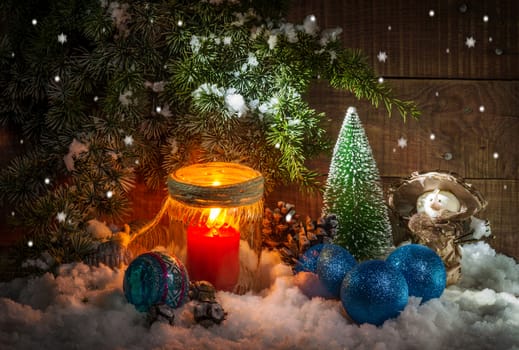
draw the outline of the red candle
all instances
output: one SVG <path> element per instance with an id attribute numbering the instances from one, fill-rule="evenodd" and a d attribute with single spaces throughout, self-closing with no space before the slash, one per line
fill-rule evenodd
<path id="1" fill-rule="evenodd" d="M 214 285 L 216 289 L 232 291 L 238 280 L 239 272 L 239 254 L 240 232 L 231 227 L 210 228 L 204 224 L 198 225 L 190 225 L 187 230 L 187 265 L 190 279 L 194 281 L 199 280 L 204 280 L 208 281 Z"/>

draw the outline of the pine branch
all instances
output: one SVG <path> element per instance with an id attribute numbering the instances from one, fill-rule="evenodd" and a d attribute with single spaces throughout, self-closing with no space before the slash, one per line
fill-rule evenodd
<path id="1" fill-rule="evenodd" d="M 57 211 L 66 211 L 77 225 L 98 217 L 120 220 L 131 207 L 126 197 L 139 175 L 151 188 L 163 188 L 167 174 L 183 165 L 201 161 L 220 160 L 241 162 L 263 172 L 268 192 L 278 183 L 296 182 L 306 189 L 318 186 L 318 175 L 306 166 L 307 160 L 330 146 L 320 122 L 324 116 L 309 107 L 302 97 L 315 77 L 327 78 L 333 87 L 347 90 L 377 106 L 382 105 L 390 112 L 395 108 L 403 117 L 419 115 L 415 103 L 395 98 L 388 84 L 379 84 L 362 54 L 341 48 L 337 33 L 320 31 L 307 19 L 303 25 L 294 25 L 282 19 L 288 1 L 221 2 L 179 0 L 118 2 L 55 0 L 45 6 L 34 0 L 5 0 L 0 5 L 1 10 L 13 15 L 7 17 L 7 36 L 0 41 L 0 85 L 4 87 L 0 97 L 0 119 L 2 123 L 19 127 L 27 144 L 37 151 L 16 159 L 2 174 L 0 181 L 1 198 L 11 202 L 24 221 L 35 224 L 39 232 L 47 229 L 57 236 L 77 228 L 56 221 Z M 72 254 L 82 246 L 79 235 L 76 243 L 64 240 L 58 254 Z M 72 140 L 79 140 L 87 148 L 70 158 Z M 44 185 L 42 174 L 52 180 L 52 186 Z M 50 205 L 54 199 L 62 208 Z M 37 19 L 37 26 L 30 23 L 32 18 Z"/>
<path id="2" fill-rule="evenodd" d="M 342 52 L 325 73 L 332 87 L 340 89 L 345 89 L 354 93 L 357 98 L 362 99 L 367 99 L 376 107 L 383 103 L 390 117 L 392 112 L 394 106 L 405 121 L 408 115 L 415 119 L 419 117 L 420 113 L 415 103 L 411 101 L 404 101 L 394 97 L 392 90 L 387 83 L 380 83 L 367 63 L 367 59 L 360 51 L 342 50 Z"/>

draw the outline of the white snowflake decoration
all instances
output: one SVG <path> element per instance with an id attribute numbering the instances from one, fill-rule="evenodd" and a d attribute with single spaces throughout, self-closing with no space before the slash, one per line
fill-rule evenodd
<path id="1" fill-rule="evenodd" d="M 398 147 L 402 148 L 402 149 L 406 147 L 407 147 L 407 139 L 403 137 L 400 137 L 398 140 Z"/>
<path id="2" fill-rule="evenodd" d="M 469 48 L 474 48 L 475 46 L 476 40 L 471 36 L 472 37 L 467 37 L 465 41 L 465 45 Z"/>
<path id="3" fill-rule="evenodd" d="M 58 35 L 58 42 L 62 44 L 63 45 L 66 41 L 67 43 L 67 35 L 65 35 L 62 31 L 62 33 Z"/>
<path id="4" fill-rule="evenodd" d="M 379 62 L 383 62 L 385 63 L 388 57 L 387 53 L 383 51 L 379 51 L 378 55 L 377 53 L 377 58 Z"/>
<path id="5" fill-rule="evenodd" d="M 58 213 L 56 217 L 58 221 L 58 222 L 62 223 L 66 221 L 66 218 L 67 216 L 65 212 L 62 211 Z"/>
<path id="6" fill-rule="evenodd" d="M 134 140 L 132 136 L 131 135 L 127 135 L 124 139 L 124 141 L 125 145 L 129 146 L 133 145 Z"/>
<path id="7" fill-rule="evenodd" d="M 166 117 L 171 117 L 173 115 L 170 109 L 168 104 L 165 104 L 161 109 L 160 114 Z"/>

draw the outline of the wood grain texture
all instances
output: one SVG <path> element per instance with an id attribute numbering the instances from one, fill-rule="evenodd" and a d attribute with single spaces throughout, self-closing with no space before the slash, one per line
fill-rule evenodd
<path id="1" fill-rule="evenodd" d="M 370 62 L 381 75 L 391 77 L 413 77 L 481 79 L 519 79 L 519 65 L 516 64 L 519 52 L 519 2 L 515 0 L 482 0 L 478 1 L 432 0 L 419 1 L 409 0 L 295 0 L 287 18 L 294 23 L 301 23 L 307 15 L 314 14 L 321 28 L 342 27 L 342 41 L 346 47 L 361 49 L 368 57 Z M 380 50 L 389 54 L 386 63 L 379 62 L 376 57 Z M 469 49 L 465 44 L 466 37 L 473 37 L 476 41 L 475 47 Z M 464 2 L 467 6 L 466 12 L 461 12 L 460 7 Z M 490 17 L 488 22 L 483 21 L 484 14 Z M 504 54 L 496 55 L 496 49 L 502 50 Z M 431 8 L 434 12 L 434 16 L 428 16 Z"/>
<path id="2" fill-rule="evenodd" d="M 486 178 L 515 179 L 519 178 L 519 152 L 513 152 L 519 149 L 519 82 L 427 80 L 402 80 L 388 81 L 394 88 L 395 94 L 402 98 L 412 100 L 417 103 L 423 114 L 419 120 L 409 120 L 405 122 L 395 113 L 391 119 L 383 108 L 376 109 L 367 102 L 358 100 L 350 94 L 330 88 L 326 82 L 318 81 L 313 84 L 306 99 L 314 109 L 325 112 L 327 116 L 326 127 L 332 140 L 336 139 L 348 106 L 356 106 L 365 129 L 381 174 L 385 176 L 406 176 L 414 171 L 441 169 L 453 171 L 466 178 Z M 322 172 L 327 172 L 329 165 L 329 157 L 324 157 L 314 165 Z M 401 137 L 407 140 L 407 147 L 398 147 L 398 141 Z M 480 111 L 480 106 L 484 106 L 484 112 Z M 498 158 L 494 158 L 495 152 Z"/>
<path id="3" fill-rule="evenodd" d="M 484 194 L 488 202 L 488 206 L 481 216 L 490 220 L 492 231 L 494 238 L 489 242 L 497 251 L 519 259 L 519 180 L 502 180 L 474 179 L 469 182 Z"/>

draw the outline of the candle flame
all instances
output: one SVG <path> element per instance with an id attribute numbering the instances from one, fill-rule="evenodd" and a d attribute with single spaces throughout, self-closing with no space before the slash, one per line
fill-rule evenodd
<path id="1" fill-rule="evenodd" d="M 209 212 L 208 222 L 212 224 L 213 223 L 214 223 L 220 214 L 221 210 L 221 208 L 210 208 L 210 214 Z"/>
<path id="2" fill-rule="evenodd" d="M 230 218 L 227 217 L 227 211 L 226 209 L 216 208 L 209 208 L 209 212 L 207 215 L 206 213 L 207 217 L 206 225 L 211 228 L 216 228 L 218 229 L 223 226 L 227 224 L 230 224 L 226 221 Z"/>

